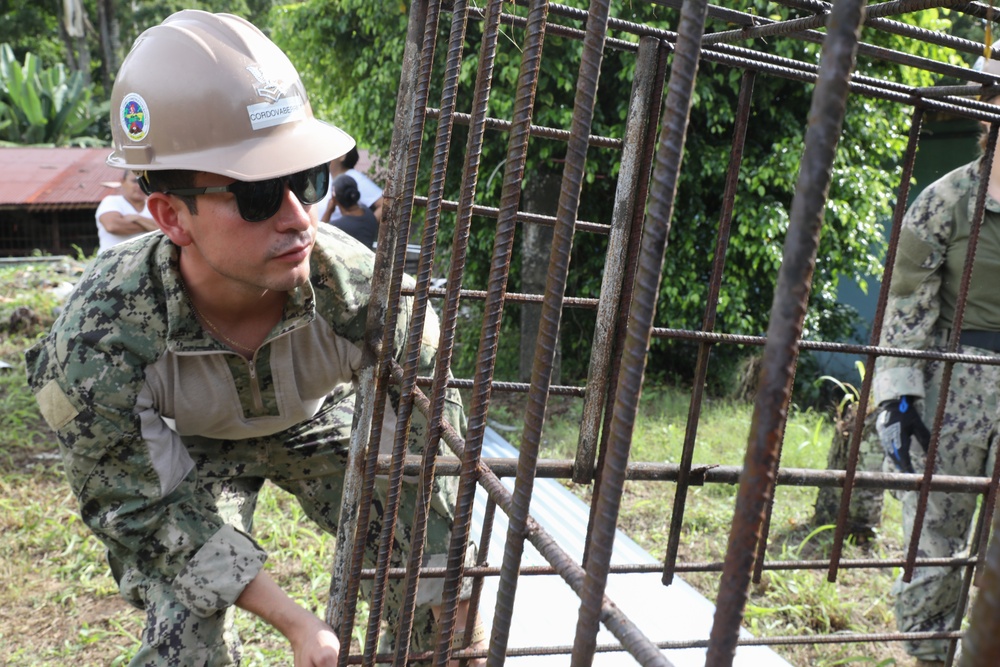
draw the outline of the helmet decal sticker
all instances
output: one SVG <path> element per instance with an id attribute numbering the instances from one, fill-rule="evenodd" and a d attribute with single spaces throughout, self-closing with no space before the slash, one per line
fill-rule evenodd
<path id="1" fill-rule="evenodd" d="M 133 141 L 137 142 L 143 140 L 149 132 L 150 120 L 148 106 L 143 98 L 138 93 L 129 93 L 123 99 L 121 104 L 119 118 L 126 135 Z"/>
<path id="2" fill-rule="evenodd" d="M 255 89 L 258 95 L 274 102 L 283 96 L 285 92 L 277 82 L 267 76 L 260 67 L 252 66 L 247 66 L 247 71 L 251 73 L 256 80 L 258 84 Z"/>
<path id="3" fill-rule="evenodd" d="M 285 83 L 280 79 L 275 80 L 266 74 L 261 68 L 251 64 L 246 68 L 257 82 L 253 89 L 262 97 L 269 101 L 247 106 L 247 112 L 250 116 L 250 130 L 262 130 L 267 127 L 273 127 L 306 119 L 306 102 L 299 96 L 284 97 L 287 90 L 291 87 L 291 83 Z"/>
<path id="4" fill-rule="evenodd" d="M 281 99 L 274 103 L 262 103 L 247 106 L 251 127 L 254 131 L 283 124 L 307 119 L 305 103 L 300 96 L 296 95 L 287 98 Z"/>
<path id="5" fill-rule="evenodd" d="M 258 95 L 270 101 L 246 106 L 253 131 L 306 119 L 306 105 L 303 99 L 298 95 L 284 97 L 288 85 L 282 86 L 279 82 L 266 75 L 262 69 L 256 66 L 247 66 L 246 70 L 251 73 L 256 81 L 255 89 Z"/>

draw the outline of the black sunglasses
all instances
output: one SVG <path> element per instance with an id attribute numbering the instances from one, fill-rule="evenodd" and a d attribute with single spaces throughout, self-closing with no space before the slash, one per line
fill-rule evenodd
<path id="1" fill-rule="evenodd" d="M 305 205 L 316 204 L 324 198 L 328 191 L 330 180 L 328 165 L 324 163 L 315 167 L 296 173 L 276 178 L 253 182 L 236 181 L 228 185 L 194 188 L 184 188 L 162 191 L 166 194 L 182 196 L 229 192 L 234 194 L 241 217 L 248 222 L 259 222 L 273 217 L 279 210 L 283 201 L 286 183 L 301 203 Z"/>

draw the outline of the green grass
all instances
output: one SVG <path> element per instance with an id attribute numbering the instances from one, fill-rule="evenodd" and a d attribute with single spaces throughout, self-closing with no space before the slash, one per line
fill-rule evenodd
<path id="1" fill-rule="evenodd" d="M 758 636 L 895 632 L 890 589 L 898 572 L 891 570 L 839 570 L 837 583 L 827 582 L 824 570 L 768 570 L 752 586 L 743 624 Z M 683 389 L 655 387 L 644 389 L 631 447 L 631 460 L 677 464 L 681 461 L 690 397 Z M 725 557 L 737 489 L 736 485 L 708 484 L 689 488 L 679 551 L 680 562 L 721 562 Z M 833 527 L 815 527 L 811 522 L 817 492 L 816 488 L 781 486 L 776 489 L 770 527 L 767 561 L 826 558 Z M 697 433 L 692 463 L 742 466 L 754 406 L 747 403 L 706 398 Z M 673 483 L 629 481 L 625 486 L 618 526 L 655 557 L 665 557 L 675 488 Z M 817 412 L 793 410 L 787 423 L 780 465 L 789 468 L 825 469 L 832 432 L 831 417 Z M 880 643 L 869 645 L 817 644 L 774 648 L 793 665 L 827 667 L 844 664 L 908 664 L 899 644 Z M 545 429 L 543 456 L 554 458 L 574 457 L 582 403 L 553 397 L 548 413 L 556 417 Z M 867 550 L 847 544 L 843 558 L 901 557 L 900 504 L 886 494 L 881 539 Z M 680 576 L 713 602 L 718 594 L 719 572 L 685 573 Z M 590 486 L 567 485 L 589 501 Z"/>
<path id="2" fill-rule="evenodd" d="M 14 367 L 0 372 L 0 535 L 0 664 L 13 666 L 73 664 L 77 667 L 125 664 L 136 648 L 143 617 L 119 598 L 105 562 L 103 548 L 80 522 L 75 501 L 62 475 L 55 442 L 27 390 L 22 358 L 24 349 L 50 326 L 58 301 L 48 288 L 76 277 L 80 265 L 69 263 L 0 269 L 0 358 Z M 758 635 L 800 635 L 894 631 L 890 590 L 895 571 L 841 570 L 836 583 L 827 583 L 825 570 L 767 572 L 752 587 L 745 615 L 745 626 Z M 288 494 L 268 484 L 261 492 L 255 534 L 271 555 L 267 567 L 290 595 L 322 616 L 325 610 L 334 539 L 318 531 Z M 632 460 L 676 463 L 680 461 L 688 410 L 688 394 L 682 389 L 648 388 L 644 391 L 632 446 Z M 689 489 L 679 555 L 682 562 L 722 561 L 732 520 L 736 486 L 708 485 Z M 814 529 L 811 518 L 816 489 L 778 487 L 768 545 L 768 560 L 823 558 L 831 531 Z M 622 529 L 657 558 L 665 554 L 675 486 L 669 482 L 627 482 L 619 522 Z M 706 400 L 698 431 L 694 463 L 741 466 L 753 406 L 724 400 Z M 832 432 L 829 417 L 812 411 L 792 411 L 786 430 L 782 466 L 823 469 Z M 775 649 L 795 665 L 820 667 L 847 664 L 893 665 L 903 656 L 897 644 L 805 645 Z M 580 399 L 551 398 L 540 456 L 548 458 L 573 458 L 581 415 Z M 271 627 L 240 611 L 236 620 L 244 645 L 247 665 L 289 665 L 286 642 Z M 524 397 L 495 396 L 490 420 L 514 427 L 502 433 L 516 444 L 521 434 Z M 874 556 L 900 556 L 899 504 L 888 498 L 879 541 L 872 547 Z M 719 575 L 711 572 L 681 575 L 714 602 Z M 11 328 L 12 315 L 26 308 L 38 320 Z M 866 557 L 859 547 L 847 545 L 846 558 Z M 591 487 L 567 484 L 586 499 Z"/>

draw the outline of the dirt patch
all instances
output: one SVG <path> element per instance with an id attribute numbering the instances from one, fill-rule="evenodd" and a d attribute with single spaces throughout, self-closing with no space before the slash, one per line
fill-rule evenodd
<path id="1" fill-rule="evenodd" d="M 50 601 L 60 595 L 57 582 L 39 580 L 23 582 L 23 589 L 32 593 L 0 610 L 0 636 L 9 639 L 0 644 L 0 663 L 10 666 L 23 665 L 65 664 L 66 654 L 72 653 L 76 667 L 87 665 L 110 665 L 122 652 L 122 648 L 133 643 L 141 631 L 142 613 L 130 607 L 117 595 L 98 597 L 90 595 L 72 596 L 61 604 Z M 113 641 L 108 641 L 109 634 L 115 636 Z"/>

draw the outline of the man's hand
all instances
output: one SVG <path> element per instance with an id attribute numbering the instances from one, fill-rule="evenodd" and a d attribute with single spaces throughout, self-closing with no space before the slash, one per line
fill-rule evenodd
<path id="1" fill-rule="evenodd" d="M 335 667 L 338 661 L 340 646 L 337 636 L 332 628 L 311 612 L 297 604 L 281 590 L 265 569 L 261 570 L 245 589 L 236 602 L 238 606 L 258 616 L 281 632 L 289 641 L 293 651 L 295 667 Z"/>
<path id="2" fill-rule="evenodd" d="M 293 650 L 295 667 L 334 667 L 338 661 L 340 645 L 337 636 L 331 628 L 314 616 L 315 625 L 309 624 L 296 630 L 289 638 Z"/>
<path id="3" fill-rule="evenodd" d="M 876 419 L 876 427 L 883 449 L 901 472 L 910 473 L 914 472 L 910 455 L 911 438 L 915 437 L 926 453 L 930 438 L 930 433 L 917 412 L 915 405 L 916 398 L 912 396 L 903 396 L 898 399 L 883 402 L 879 408 L 880 412 Z"/>

